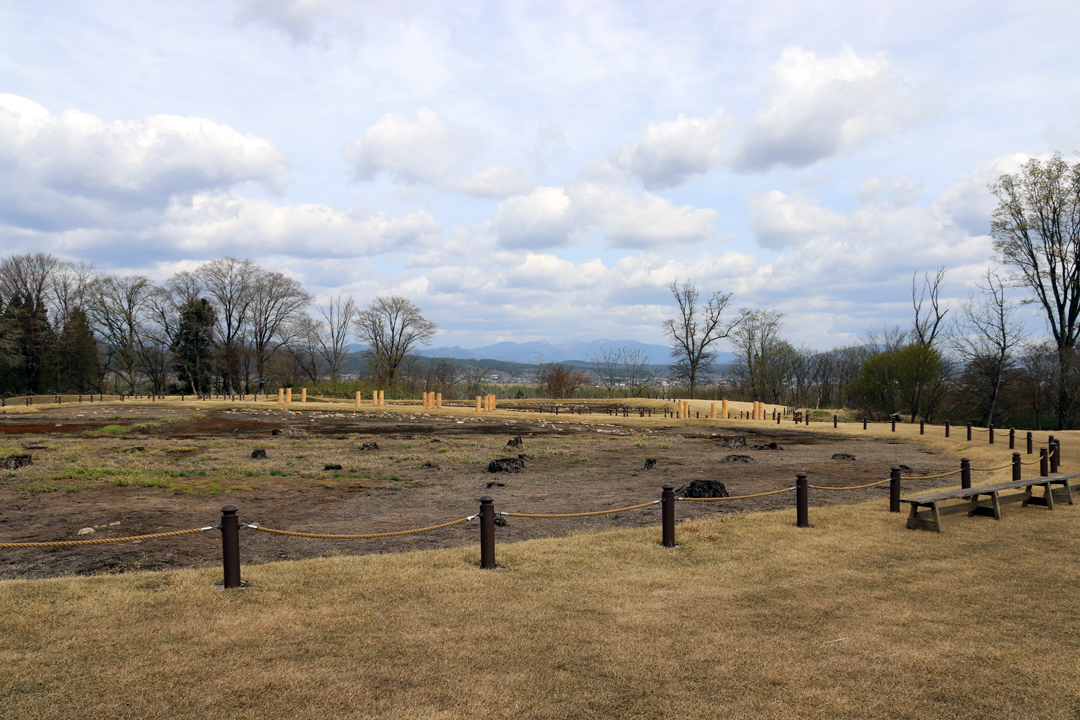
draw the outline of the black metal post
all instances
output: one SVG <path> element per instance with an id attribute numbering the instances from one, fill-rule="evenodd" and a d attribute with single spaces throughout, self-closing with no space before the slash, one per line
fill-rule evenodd
<path id="1" fill-rule="evenodd" d="M 810 410 L 807 408 L 804 414 L 805 421 L 805 425 L 809 427 L 810 421 Z"/>
<path id="2" fill-rule="evenodd" d="M 1049 469 L 1051 475 L 1057 475 L 1059 471 L 1058 443 L 1051 435 L 1048 452 L 1049 460 Z"/>
<path id="3" fill-rule="evenodd" d="M 1011 450 L 1015 449 L 1015 429 L 1010 427 L 1009 434 L 1009 449 Z"/>
<path id="4" fill-rule="evenodd" d="M 867 428 L 867 419 L 868 418 L 864 417 L 863 424 L 863 430 L 865 431 Z"/>
<path id="5" fill-rule="evenodd" d="M 239 554 L 239 523 L 237 513 L 238 509 L 235 505 L 229 504 L 222 507 L 222 513 L 220 525 L 222 536 L 222 551 L 224 576 L 223 585 L 225 589 L 233 589 L 241 587 L 240 559 Z"/>
<path id="6" fill-rule="evenodd" d="M 920 435 L 924 435 L 925 433 L 925 421 L 924 419 L 920 419 Z"/>
<path id="7" fill-rule="evenodd" d="M 900 513 L 901 478 L 902 479 L 900 466 L 892 466 L 890 474 L 890 512 L 896 513 Z"/>
<path id="8" fill-rule="evenodd" d="M 951 427 L 950 423 L 947 419 L 945 422 L 945 437 L 948 438 L 950 437 L 950 427 Z"/>
<path id="9" fill-rule="evenodd" d="M 994 428 L 993 424 L 988 424 L 988 434 L 989 440 L 988 444 L 994 445 L 995 443 Z"/>
<path id="10" fill-rule="evenodd" d="M 834 428 L 835 430 L 838 426 L 838 418 L 836 414 L 835 413 L 833 418 L 834 424 Z"/>
<path id="11" fill-rule="evenodd" d="M 963 489 L 967 489 L 971 487 L 971 470 L 969 458 L 963 457 L 961 460 L 961 484 Z"/>
<path id="12" fill-rule="evenodd" d="M 797 483 L 797 527 L 809 527 L 808 516 L 808 488 L 807 473 L 803 472 L 796 473 Z"/>
<path id="13" fill-rule="evenodd" d="M 481 537 L 481 568 L 486 569 L 496 569 L 495 550 L 495 535 L 494 526 L 495 513 L 493 505 L 494 498 L 488 494 L 480 498 L 481 503 L 479 512 Z"/>
<path id="14" fill-rule="evenodd" d="M 1033 454 L 1033 433 L 1029 430 L 1026 435 L 1026 451 L 1028 455 Z"/>
<path id="15" fill-rule="evenodd" d="M 972 438 L 972 428 L 970 420 L 966 425 L 967 431 L 967 441 L 971 442 Z"/>
<path id="16" fill-rule="evenodd" d="M 896 418 L 894 414 L 892 417 L 891 415 L 891 431 L 895 433 L 896 427 Z"/>
<path id="17" fill-rule="evenodd" d="M 1046 448 L 1040 448 L 1040 477 L 1048 477 L 1049 475 L 1048 456 Z"/>
<path id="18" fill-rule="evenodd" d="M 1021 480 L 1022 474 L 1021 454 L 1015 451 L 1012 455 L 1012 480 L 1017 481 Z"/>
<path id="19" fill-rule="evenodd" d="M 662 538 L 663 546 L 669 548 L 676 547 L 675 530 L 675 505 L 674 484 L 667 483 L 662 486 Z"/>

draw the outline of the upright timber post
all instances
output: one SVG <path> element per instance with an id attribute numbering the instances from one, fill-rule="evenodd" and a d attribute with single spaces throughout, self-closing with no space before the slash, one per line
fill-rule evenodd
<path id="1" fill-rule="evenodd" d="M 675 505 L 674 484 L 667 483 L 662 486 L 662 537 L 663 547 L 670 548 L 676 547 L 675 530 Z"/>
<path id="2" fill-rule="evenodd" d="M 222 551 L 224 576 L 223 585 L 225 589 L 232 589 L 239 588 L 241 584 L 239 548 L 239 525 L 237 513 L 238 509 L 235 505 L 227 504 L 222 509 L 220 528 L 222 535 Z"/>
<path id="3" fill-rule="evenodd" d="M 486 569 L 496 569 L 494 527 L 495 512 L 493 506 L 493 496 L 485 495 L 480 498 L 481 505 L 479 513 L 481 537 L 481 568 Z"/>

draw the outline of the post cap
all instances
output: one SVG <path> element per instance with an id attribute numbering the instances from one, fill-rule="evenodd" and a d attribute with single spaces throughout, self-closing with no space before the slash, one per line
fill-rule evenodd
<path id="1" fill-rule="evenodd" d="M 492 503 L 494 499 L 491 495 L 485 495 L 480 497 L 480 501 L 483 503 Z"/>
<path id="2" fill-rule="evenodd" d="M 663 490 L 672 490 L 674 489 L 674 485 L 670 483 L 665 483 L 662 487 Z"/>
<path id="3" fill-rule="evenodd" d="M 220 509 L 224 513 L 236 513 L 238 509 L 235 505 L 231 504 L 227 504 Z"/>

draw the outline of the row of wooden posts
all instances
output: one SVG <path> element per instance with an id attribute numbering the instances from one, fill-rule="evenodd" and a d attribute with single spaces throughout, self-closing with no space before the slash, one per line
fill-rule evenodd
<path id="1" fill-rule="evenodd" d="M 718 405 L 715 401 L 711 403 L 708 418 L 713 419 L 729 419 L 728 400 L 724 399 L 720 401 L 719 413 L 718 417 Z M 753 401 L 752 417 L 746 419 L 759 420 L 765 420 L 767 411 L 763 402 L 757 401 Z M 676 413 L 676 419 L 688 419 L 691 417 L 690 410 L 690 401 L 686 400 L 679 400 Z M 773 411 L 774 416 L 777 414 Z"/>

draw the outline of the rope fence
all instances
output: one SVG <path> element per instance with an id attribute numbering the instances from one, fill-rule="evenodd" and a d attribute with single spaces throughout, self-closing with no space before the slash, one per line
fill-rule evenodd
<path id="1" fill-rule="evenodd" d="M 480 518 L 481 568 L 490 569 L 497 567 L 495 559 L 495 516 L 534 519 L 559 519 L 593 517 L 634 511 L 662 505 L 662 545 L 675 548 L 675 501 L 699 502 L 736 501 L 778 495 L 794 491 L 796 495 L 796 523 L 798 527 L 810 527 L 808 518 L 809 490 L 836 491 L 856 491 L 889 484 L 890 512 L 900 513 L 902 475 L 900 466 L 893 466 L 888 479 L 852 486 L 811 485 L 805 472 L 796 473 L 796 485 L 747 495 L 702 498 L 692 497 L 676 497 L 673 484 L 662 485 L 661 499 L 613 509 L 568 513 L 529 513 L 502 511 L 496 514 L 493 497 L 486 495 L 480 498 L 480 508 L 477 514 L 425 527 L 375 533 L 351 534 L 315 533 L 268 528 L 258 523 L 240 523 L 236 505 L 223 506 L 220 525 L 167 532 L 114 538 L 41 542 L 0 542 L 1 549 L 34 548 L 56 548 L 99 545 L 193 535 L 220 528 L 222 535 L 223 586 L 228 589 L 241 587 L 239 528 L 244 528 L 275 535 L 299 538 L 341 540 L 362 540 L 405 536 L 441 530 Z M 921 481 L 961 474 L 961 489 L 971 488 L 971 472 L 992 472 L 1012 467 L 1014 481 L 1021 481 L 1022 467 L 1036 462 L 1024 463 L 1020 452 L 1013 452 L 1011 463 L 991 468 L 972 468 L 968 458 L 962 458 L 960 470 L 918 477 Z M 1048 448 L 1040 448 L 1040 478 L 1057 475 L 1061 444 L 1056 441 Z"/>

